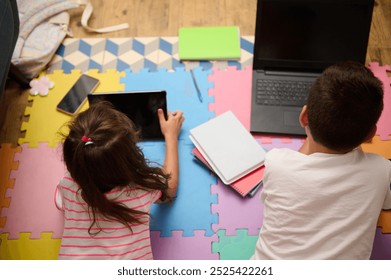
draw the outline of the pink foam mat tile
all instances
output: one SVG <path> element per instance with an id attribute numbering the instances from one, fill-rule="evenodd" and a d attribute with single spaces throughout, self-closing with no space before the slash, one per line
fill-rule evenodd
<path id="1" fill-rule="evenodd" d="M 251 97 L 252 79 L 252 67 L 250 66 L 240 70 L 233 66 L 228 66 L 225 70 L 221 70 L 217 67 L 212 68 L 212 73 L 209 77 L 209 81 L 214 83 L 214 87 L 209 90 L 209 95 L 214 96 L 214 103 L 209 103 L 209 110 L 215 112 L 215 117 L 229 110 L 231 110 L 248 131 L 250 127 Z M 272 143 L 272 137 L 268 135 L 254 134 L 254 136 L 260 143 Z M 291 143 L 291 137 L 281 137 L 285 143 Z"/>
<path id="2" fill-rule="evenodd" d="M 213 68 L 213 73 L 210 77 L 209 80 L 214 83 L 214 87 L 209 90 L 210 95 L 214 96 L 214 103 L 209 104 L 209 110 L 214 111 L 216 116 L 220 115 L 230 109 L 249 131 L 250 125 L 251 91 L 251 87 L 252 67 L 247 67 L 242 70 L 238 70 L 233 66 L 228 68 L 225 70 L 220 70 L 216 67 Z"/>
<path id="3" fill-rule="evenodd" d="M 212 186 L 212 193 L 216 193 L 218 196 L 218 203 L 212 205 L 212 213 L 218 213 L 218 223 L 213 225 L 212 227 L 215 232 L 222 229 L 226 230 L 226 235 L 232 236 L 236 234 L 236 229 L 248 229 L 248 235 L 257 235 L 261 226 L 263 218 L 263 205 L 260 199 L 260 190 L 253 197 L 249 196 L 244 198 L 238 194 L 231 188 L 225 185 L 220 181 L 218 180 L 217 185 Z"/>
<path id="4" fill-rule="evenodd" d="M 159 260 L 215 260 L 219 259 L 219 255 L 215 253 L 212 253 L 212 242 L 217 242 L 218 239 L 217 235 L 205 236 L 205 230 L 194 230 L 194 236 L 188 237 L 184 237 L 182 231 L 173 231 L 171 237 L 161 237 L 159 231 L 151 231 L 151 243 L 154 259 Z"/>
<path id="5" fill-rule="evenodd" d="M 369 68 L 379 80 L 381 80 L 383 84 L 384 94 L 384 106 L 383 111 L 377 124 L 377 132 L 376 134 L 380 136 L 381 140 L 391 140 L 390 136 L 391 134 L 391 78 L 388 73 L 391 73 L 391 66 L 387 65 L 382 66 L 377 62 L 369 63 Z"/>
<path id="6" fill-rule="evenodd" d="M 49 148 L 46 143 L 40 143 L 37 148 L 29 148 L 27 143 L 22 145 L 22 149 L 21 153 L 15 155 L 15 160 L 19 160 L 19 168 L 11 173 L 10 177 L 15 179 L 15 183 L 14 188 L 7 191 L 7 195 L 12 199 L 9 208 L 4 208 L 2 214 L 7 217 L 7 221 L 2 231 L 9 234 L 9 239 L 19 239 L 19 232 L 31 232 L 31 239 L 39 239 L 42 232 L 53 232 L 52 238 L 61 238 L 63 230 L 63 218 L 62 214 L 56 207 L 54 201 L 54 195 L 57 184 L 65 172 L 65 168 L 61 158 L 61 153 L 59 148 Z"/>

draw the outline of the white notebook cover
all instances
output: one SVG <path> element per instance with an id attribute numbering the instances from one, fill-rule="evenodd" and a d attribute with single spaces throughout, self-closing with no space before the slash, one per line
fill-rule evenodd
<path id="1" fill-rule="evenodd" d="M 230 184 L 264 164 L 265 151 L 261 146 L 230 110 L 220 115 L 190 130 L 190 138 L 202 155 L 208 162 L 224 184 Z"/>

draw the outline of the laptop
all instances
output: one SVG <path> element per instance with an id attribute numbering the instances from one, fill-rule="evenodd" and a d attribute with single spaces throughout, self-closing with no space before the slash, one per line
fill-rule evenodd
<path id="1" fill-rule="evenodd" d="M 157 91 L 141 91 L 119 92 L 95 93 L 88 95 L 88 100 L 90 105 L 104 101 L 110 102 L 114 107 L 116 109 L 124 113 L 132 120 L 136 127 L 141 130 L 141 140 L 159 140 L 164 138 L 161 132 L 157 111 L 161 107 L 163 109 L 166 119 L 167 117 L 167 112 L 166 91 L 159 90 Z"/>
<path id="2" fill-rule="evenodd" d="M 299 115 L 307 97 L 310 87 L 325 68 L 335 63 L 348 60 L 355 61 L 365 64 L 367 47 L 371 23 L 374 0 L 258 0 L 254 48 L 250 132 L 255 133 L 286 134 L 291 135 L 305 135 L 305 130 L 299 125 Z"/>

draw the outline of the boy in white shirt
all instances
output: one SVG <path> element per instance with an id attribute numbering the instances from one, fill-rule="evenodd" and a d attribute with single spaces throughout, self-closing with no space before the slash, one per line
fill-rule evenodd
<path id="1" fill-rule="evenodd" d="M 264 184 L 261 196 L 264 206 L 264 217 L 253 259 L 370 259 L 378 218 L 382 209 L 391 209 L 391 162 L 381 156 L 364 152 L 359 148 L 361 143 L 371 140 L 376 132 L 376 125 L 383 108 L 383 91 L 382 84 L 365 65 L 353 62 L 344 62 L 329 67 L 316 81 L 310 91 L 306 104 L 303 108 L 300 117 L 300 123 L 305 129 L 308 138 L 298 152 L 287 149 L 274 149 L 266 154 Z"/>

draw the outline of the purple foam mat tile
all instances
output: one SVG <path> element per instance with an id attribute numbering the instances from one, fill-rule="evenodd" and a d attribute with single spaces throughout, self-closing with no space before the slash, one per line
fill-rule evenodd
<path id="1" fill-rule="evenodd" d="M 377 228 L 374 242 L 370 259 L 375 260 L 391 260 L 391 234 L 386 233 L 386 234 L 381 233 L 381 228 Z"/>
<path id="2" fill-rule="evenodd" d="M 270 141 L 260 141 L 261 145 L 268 151 L 274 148 L 288 148 L 297 151 L 302 146 L 304 142 L 304 138 L 286 138 L 276 137 L 272 137 L 271 136 Z"/>
<path id="3" fill-rule="evenodd" d="M 212 252 L 212 242 L 217 242 L 218 238 L 217 235 L 205 236 L 205 231 L 201 230 L 194 231 L 194 236 L 188 237 L 184 237 L 182 231 L 173 231 L 171 237 L 161 237 L 159 231 L 151 231 L 151 243 L 154 259 L 159 260 L 218 260 L 220 255 Z"/>
<path id="4" fill-rule="evenodd" d="M 236 234 L 236 229 L 248 229 L 248 235 L 257 235 L 261 226 L 263 218 L 263 206 L 259 196 L 260 192 L 259 190 L 253 197 L 249 196 L 244 198 L 238 194 L 231 187 L 224 185 L 219 179 L 217 184 L 211 187 L 212 192 L 218 195 L 218 204 L 212 204 L 212 213 L 218 213 L 218 223 L 211 226 L 215 232 L 222 229 L 226 230 L 226 235 L 232 236 Z"/>

